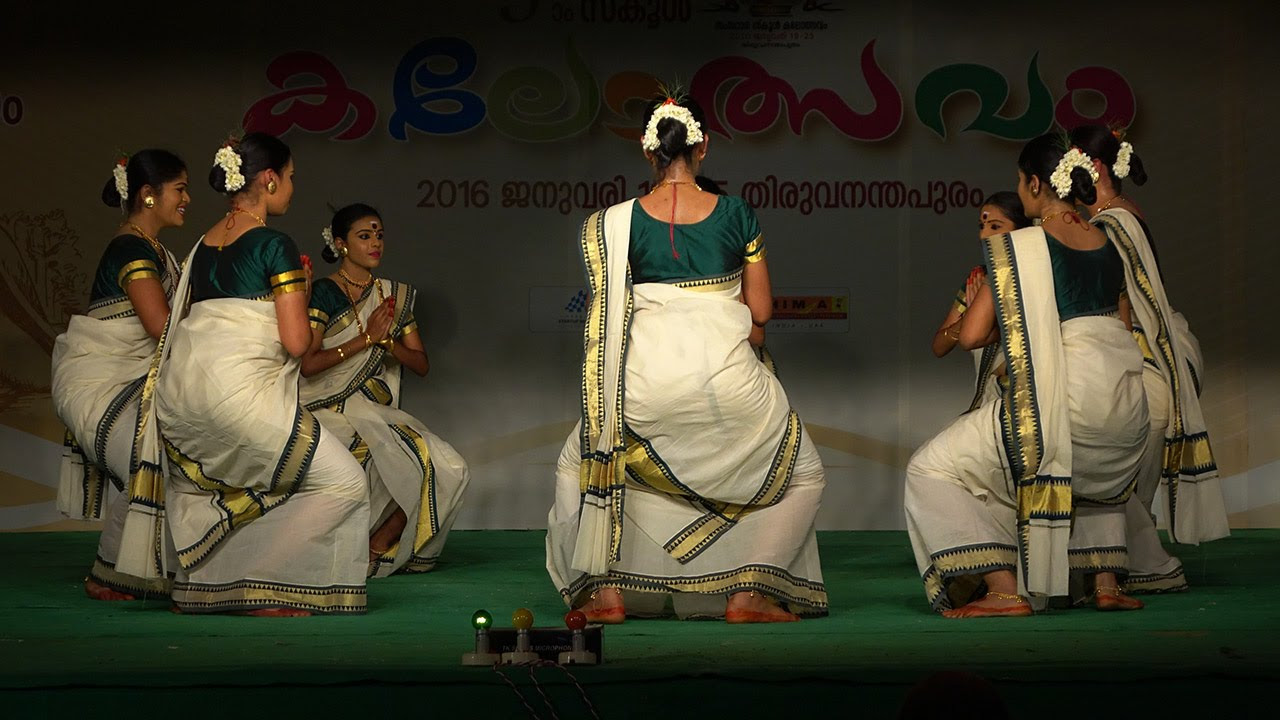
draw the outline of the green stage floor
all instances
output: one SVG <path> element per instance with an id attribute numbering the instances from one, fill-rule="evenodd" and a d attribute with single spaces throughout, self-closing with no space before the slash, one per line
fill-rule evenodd
<path id="1" fill-rule="evenodd" d="M 908 688 L 932 670 L 950 668 L 977 672 L 993 681 L 1016 717 L 1109 717 L 1154 715 L 1200 717 L 1273 717 L 1270 701 L 1280 675 L 1280 530 L 1250 530 L 1201 547 L 1177 547 L 1193 589 L 1189 593 L 1148 597 L 1143 612 L 1102 614 L 1090 609 L 1054 611 L 1026 619 L 947 620 L 928 612 L 903 532 L 830 532 L 818 534 L 832 607 L 831 617 L 783 625 L 729 626 L 719 621 L 635 620 L 605 630 L 606 665 L 572 670 L 600 717 L 817 712 L 821 707 L 859 709 L 864 717 L 892 717 Z M 0 609 L 0 701 L 7 717 L 116 716 L 154 715 L 159 702 L 186 718 L 278 714 L 284 717 L 416 708 L 425 714 L 453 708 L 480 717 L 591 717 L 582 696 L 564 672 L 555 668 L 493 670 L 458 667 L 458 656 L 471 647 L 470 614 L 487 607 L 501 626 L 515 607 L 529 607 L 540 625 L 559 625 L 564 610 L 543 569 L 543 531 L 468 531 L 453 533 L 442 564 L 431 574 L 371 581 L 368 616 L 285 619 L 174 615 L 166 602 L 100 603 L 85 599 L 80 584 L 95 551 L 95 533 L 0 534 L 0 550 L 10 563 L 0 582 L 6 602 Z"/>

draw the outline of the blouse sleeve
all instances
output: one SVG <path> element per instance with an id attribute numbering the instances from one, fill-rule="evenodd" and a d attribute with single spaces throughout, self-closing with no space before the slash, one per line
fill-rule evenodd
<path id="1" fill-rule="evenodd" d="M 127 286 L 132 281 L 145 278 L 160 279 L 163 265 L 152 246 L 145 239 L 127 235 L 113 242 L 108 252 L 110 263 L 117 268 L 115 281 L 122 293 L 127 293 Z"/>
<path id="2" fill-rule="evenodd" d="M 743 201 L 742 205 L 743 233 L 746 243 L 743 249 L 743 261 L 748 264 L 759 262 L 766 259 L 766 251 L 763 236 L 756 215 L 750 206 Z"/>
<path id="3" fill-rule="evenodd" d="M 268 284 L 273 295 L 277 296 L 292 292 L 302 291 L 306 290 L 306 274 L 301 261 L 301 257 L 294 241 L 286 235 L 279 234 L 263 245 L 263 262 Z"/>
<path id="4" fill-rule="evenodd" d="M 308 310 L 309 320 L 312 328 L 323 330 L 327 327 L 331 318 L 349 307 L 349 300 L 342 296 L 340 289 L 332 279 L 325 278 L 314 282 Z"/>

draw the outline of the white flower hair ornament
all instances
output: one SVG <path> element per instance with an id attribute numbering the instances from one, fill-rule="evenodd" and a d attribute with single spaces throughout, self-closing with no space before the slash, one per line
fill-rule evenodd
<path id="1" fill-rule="evenodd" d="M 127 164 L 129 159 L 127 155 L 122 155 L 113 168 L 112 172 L 113 174 L 115 187 L 121 199 L 123 205 L 128 198 L 128 187 Z"/>
<path id="2" fill-rule="evenodd" d="M 242 159 L 237 151 L 229 145 L 225 145 L 217 151 L 215 158 L 215 165 L 221 168 L 224 172 L 225 180 L 224 186 L 227 193 L 235 192 L 243 188 L 245 184 L 245 179 L 241 172 Z"/>
<path id="3" fill-rule="evenodd" d="M 1050 182 L 1059 198 L 1064 199 L 1068 197 L 1072 190 L 1071 172 L 1077 167 L 1085 169 L 1095 184 L 1099 179 L 1099 173 L 1093 165 L 1092 159 L 1077 147 L 1072 147 L 1061 158 L 1050 178 Z"/>
<path id="4" fill-rule="evenodd" d="M 666 102 L 658 107 L 654 112 L 647 125 L 642 140 L 642 146 L 645 151 L 652 152 L 660 148 L 660 142 L 657 135 L 657 127 L 660 121 L 665 118 L 671 118 L 686 126 L 686 146 L 692 146 L 700 143 L 705 139 L 700 126 L 688 109 L 678 104 L 672 99 L 668 98 Z"/>
<path id="5" fill-rule="evenodd" d="M 335 255 L 339 254 L 335 243 L 331 228 L 329 226 L 325 226 L 321 231 L 321 235 L 327 248 Z"/>
<path id="6" fill-rule="evenodd" d="M 1130 163 L 1133 152 L 1133 146 L 1127 142 L 1121 142 L 1116 161 L 1112 167 L 1112 172 L 1117 179 L 1123 179 L 1129 175 L 1131 168 Z"/>

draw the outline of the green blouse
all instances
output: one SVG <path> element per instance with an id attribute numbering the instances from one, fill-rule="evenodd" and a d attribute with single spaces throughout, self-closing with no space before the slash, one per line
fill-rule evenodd
<path id="1" fill-rule="evenodd" d="M 313 329 L 326 329 L 353 307 L 352 302 L 341 287 L 333 279 L 326 277 L 314 281 L 308 311 L 310 324 Z M 393 331 L 392 337 L 400 337 L 416 331 L 416 321 L 411 310 L 405 314 L 404 323 Z M 374 290 L 371 285 L 357 300 L 357 303 Z"/>
<path id="2" fill-rule="evenodd" d="M 637 201 L 632 208 L 629 260 L 633 283 L 663 282 L 672 283 L 722 276 L 741 269 L 744 265 L 765 259 L 766 254 L 762 234 L 754 211 L 740 197 L 718 195 L 717 204 L 710 215 L 699 222 L 675 225 L 673 244 L 669 222 L 650 216 Z"/>
<path id="3" fill-rule="evenodd" d="M 123 234 L 111 239 L 97 267 L 91 289 L 90 300 L 91 305 L 116 301 L 127 296 L 126 288 L 130 281 L 145 278 L 163 279 L 167 274 L 167 265 L 147 240 L 132 234 Z"/>
<path id="4" fill-rule="evenodd" d="M 280 231 L 265 227 L 248 230 L 234 242 L 220 249 L 202 243 L 195 252 L 191 272 L 191 302 L 215 299 L 235 298 L 263 300 L 272 300 L 274 296 L 306 289 L 306 278 L 298 249 L 292 239 Z"/>
<path id="5" fill-rule="evenodd" d="M 1107 242 L 1103 247 L 1092 250 L 1079 250 L 1068 247 L 1046 232 L 1055 286 L 1055 293 L 1060 320 L 1064 321 L 1077 317 L 1109 313 L 1117 310 L 1120 295 L 1124 288 L 1124 266 L 1117 250 L 1111 242 Z"/>

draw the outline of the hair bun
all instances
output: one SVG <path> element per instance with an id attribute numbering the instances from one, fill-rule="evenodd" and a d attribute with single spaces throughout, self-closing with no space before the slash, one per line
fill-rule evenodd
<path id="1" fill-rule="evenodd" d="M 1076 167 L 1072 168 L 1070 175 L 1072 182 L 1072 188 L 1071 195 L 1086 205 L 1091 205 L 1095 203 L 1097 197 L 1095 185 L 1091 175 L 1084 167 Z"/>
<path id="2" fill-rule="evenodd" d="M 109 207 L 116 208 L 122 208 L 123 200 L 119 194 L 114 176 L 108 179 L 103 188 L 101 195 L 102 202 Z"/>

